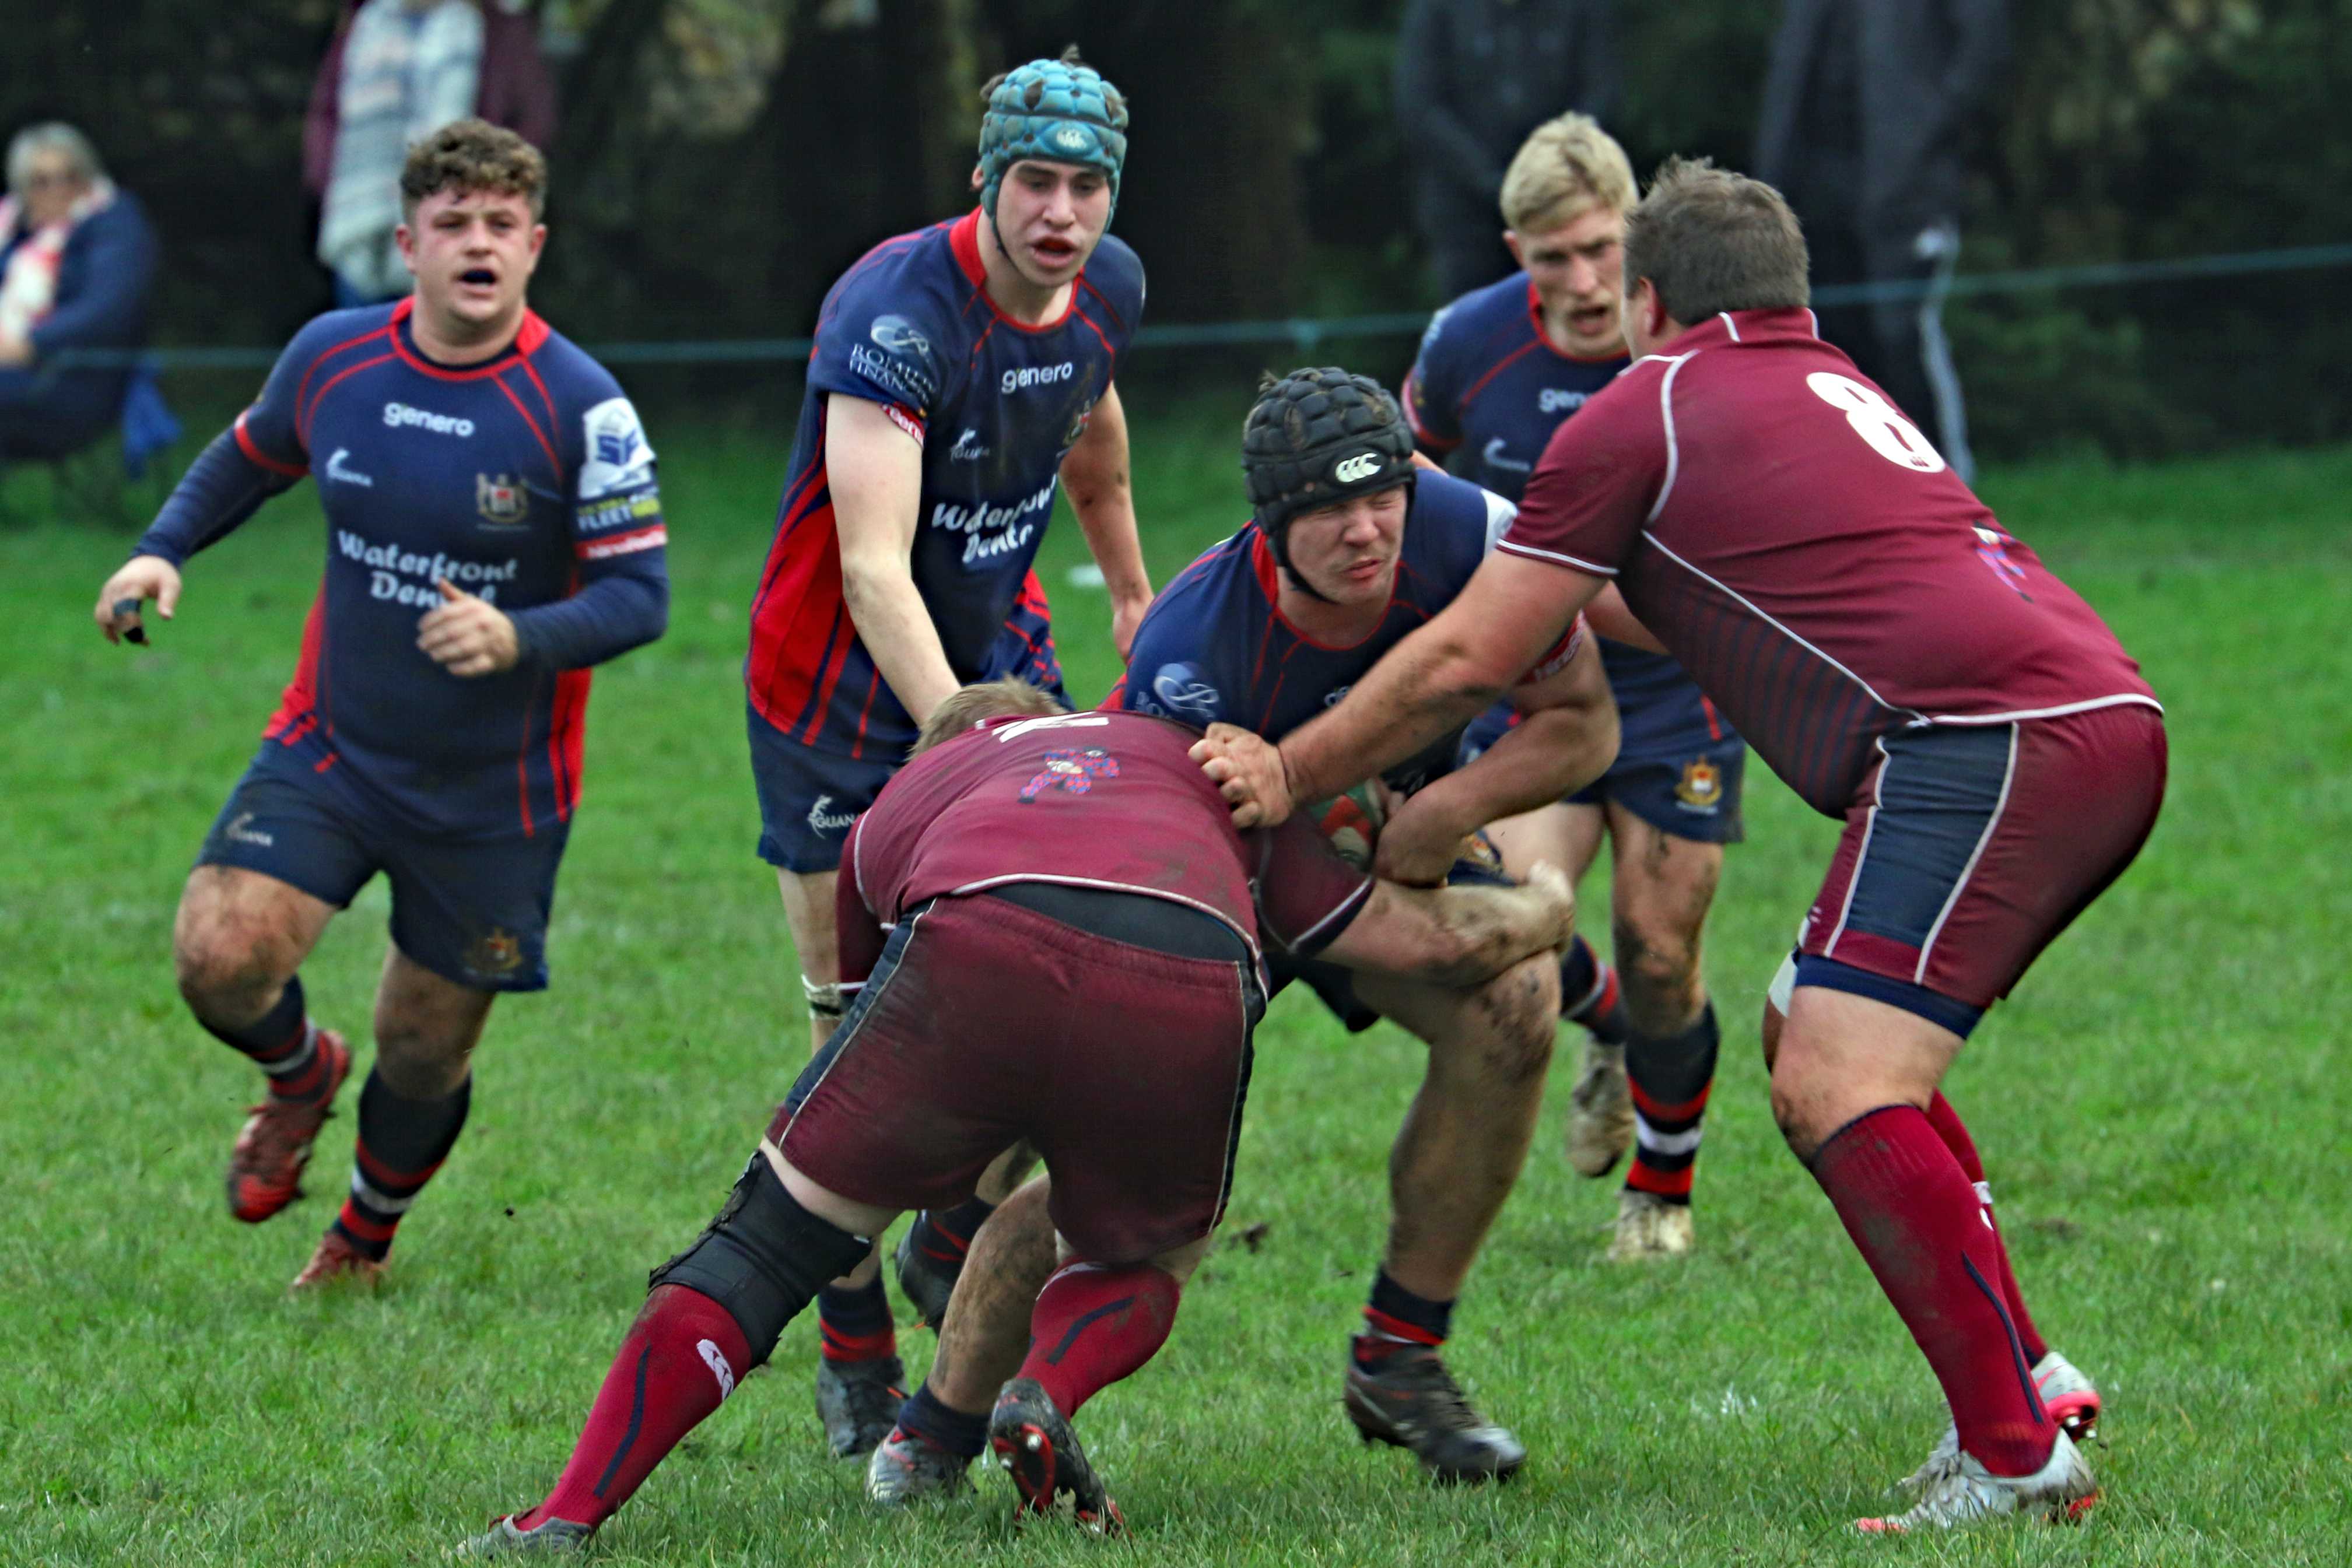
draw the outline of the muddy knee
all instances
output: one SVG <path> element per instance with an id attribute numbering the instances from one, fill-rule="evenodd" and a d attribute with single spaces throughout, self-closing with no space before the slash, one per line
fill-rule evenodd
<path id="1" fill-rule="evenodd" d="M 1612 938 L 1625 1003 L 1635 1029 L 1659 1038 L 1678 1034 L 1690 1026 L 1703 1004 L 1703 989 L 1699 977 L 1697 944 L 1691 937 L 1618 922 L 1612 927 Z"/>
<path id="2" fill-rule="evenodd" d="M 292 966 L 265 940 L 256 940 L 248 934 L 213 921 L 192 926 L 186 921 L 175 934 L 174 962 L 179 991 L 191 1009 L 204 1020 L 227 1027 L 241 1027 L 260 1019 L 274 1002 Z"/>
<path id="3" fill-rule="evenodd" d="M 1549 954 L 1528 959 L 1488 982 L 1476 995 L 1475 1014 L 1480 1037 L 1482 1074 L 1497 1084 L 1517 1088 L 1540 1079 L 1548 1069 L 1557 1032 L 1559 1008 L 1559 979 L 1556 961 Z"/>

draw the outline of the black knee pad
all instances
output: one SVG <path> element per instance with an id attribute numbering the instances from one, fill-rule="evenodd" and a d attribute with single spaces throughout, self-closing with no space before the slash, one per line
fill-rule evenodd
<path id="1" fill-rule="evenodd" d="M 724 1306 L 744 1334 L 754 1366 L 766 1363 L 785 1324 L 805 1308 L 825 1283 L 855 1269 L 868 1255 L 872 1243 L 808 1212 L 788 1194 L 764 1155 L 755 1153 L 717 1217 L 692 1245 L 650 1273 L 649 1289 L 671 1283 L 690 1288 Z"/>

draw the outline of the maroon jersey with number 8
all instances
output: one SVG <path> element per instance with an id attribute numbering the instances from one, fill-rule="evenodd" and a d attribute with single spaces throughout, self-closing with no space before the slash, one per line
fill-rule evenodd
<path id="1" fill-rule="evenodd" d="M 1842 817 L 1877 762 L 1877 738 L 1911 726 L 2000 724 L 2123 704 L 2158 706 L 2137 664 L 2097 615 L 1999 522 L 1917 430 L 1842 352 L 1819 339 L 1809 309 L 1735 312 L 1709 319 L 1631 367 L 1555 433 L 1530 477 L 1517 517 L 1497 549 L 1618 580 L 1626 600 L 1779 775 L 1820 811 Z"/>

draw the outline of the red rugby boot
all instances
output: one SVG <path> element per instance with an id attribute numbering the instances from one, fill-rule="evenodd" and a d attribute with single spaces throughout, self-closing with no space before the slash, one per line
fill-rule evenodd
<path id="1" fill-rule="evenodd" d="M 324 1064 L 324 1078 L 315 1096 L 296 1100 L 272 1094 L 252 1108 L 234 1146 L 226 1175 L 227 1205 L 234 1218 L 247 1223 L 258 1223 L 274 1216 L 302 1195 L 299 1180 L 308 1162 L 314 1139 L 330 1113 L 333 1098 L 351 1069 L 351 1052 L 339 1032 L 320 1029 L 316 1042 Z"/>
<path id="2" fill-rule="evenodd" d="M 386 1266 L 383 1260 L 369 1257 L 338 1228 L 331 1227 L 324 1234 L 311 1258 L 289 1286 L 289 1294 L 301 1293 L 340 1279 L 350 1279 L 373 1291 L 380 1282 Z"/>

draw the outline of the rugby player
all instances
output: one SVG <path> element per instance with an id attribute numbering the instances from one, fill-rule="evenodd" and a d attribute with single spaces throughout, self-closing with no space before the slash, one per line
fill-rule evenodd
<path id="1" fill-rule="evenodd" d="M 974 178 L 980 206 L 961 218 L 879 244 L 838 280 L 824 300 L 777 532 L 753 601 L 746 675 L 751 761 L 764 824 L 758 852 L 774 865 L 808 1002 L 813 1049 L 842 1016 L 832 921 L 835 877 L 846 829 L 904 759 L 922 717 L 963 682 L 1008 675 L 1061 691 L 1045 598 L 1030 568 L 1062 486 L 1112 593 L 1114 642 L 1123 654 L 1152 592 L 1141 559 L 1129 481 L 1126 423 L 1112 378 L 1140 318 L 1145 280 L 1133 251 L 1106 233 L 1118 196 L 1129 115 L 1120 94 L 1072 53 L 1028 63 L 988 86 Z M 822 1299 L 817 1405 L 836 1453 L 862 1456 L 887 1431 L 905 1379 L 877 1268 L 866 1267 Z M 1026 1162 L 1013 1154 L 957 1213 L 919 1218 L 899 1250 L 901 1283 L 928 1317 L 943 1306 L 965 1243 Z"/>
<path id="2" fill-rule="evenodd" d="M 1145 1364 L 1169 1336 L 1182 1287 L 1224 1207 L 1264 988 L 1263 955 L 1310 956 L 1468 986 L 1517 967 L 1547 975 L 1573 917 L 1566 880 L 1548 868 L 1534 886 L 1424 890 L 1379 883 L 1339 859 L 1305 821 L 1268 833 L 1236 833 L 1213 787 L 1188 758 L 1199 730 L 1134 713 L 1069 714 L 1041 690 L 1004 680 L 956 692 L 932 706 L 908 764 L 852 830 L 836 893 L 843 980 L 857 1000 L 791 1092 L 716 1220 L 696 1243 L 651 1274 L 649 1300 L 624 1340 L 563 1474 L 544 1501 L 467 1543 L 468 1554 L 581 1548 L 669 1451 L 770 1354 L 783 1326 L 903 1208 L 961 1202 L 992 1158 L 1017 1138 L 1034 1142 L 1052 1176 L 1050 1216 L 1063 1261 L 1030 1310 L 1031 1351 L 981 1425 L 1031 1512 L 1066 1502 L 1078 1523 L 1111 1532 L 1119 1516 L 1068 1423 L 1089 1396 Z M 1548 1024 L 1549 998 L 1521 1010 Z"/>
<path id="3" fill-rule="evenodd" d="M 1276 737 L 1310 718 L 1462 589 L 1511 516 L 1510 504 L 1459 478 L 1421 472 L 1398 402 L 1370 379 L 1324 367 L 1267 380 L 1245 423 L 1243 455 L 1255 518 L 1171 580 L 1138 632 L 1130 674 L 1105 704 L 1198 725 L 1231 720 Z M 1484 1238 L 1520 1171 L 1539 1105 L 1557 1011 L 1531 1012 L 1502 999 L 1535 988 L 1556 1001 L 1555 977 L 1538 959 L 1472 996 L 1395 975 L 1361 976 L 1290 957 L 1274 963 L 1276 986 L 1302 978 L 1355 1030 L 1387 1015 L 1430 1044 L 1428 1069 L 1391 1155 L 1391 1228 L 1345 1374 L 1345 1409 L 1363 1437 L 1409 1448 L 1433 1474 L 1451 1481 L 1507 1477 L 1525 1461 L 1523 1446 L 1469 1406 L 1442 1357 L 1454 1303 Z M 1406 882 L 1500 881 L 1491 867 L 1456 855 L 1483 822 L 1560 796 L 1605 768 L 1614 746 L 1613 715 L 1591 640 L 1571 632 L 1512 697 L 1528 716 L 1518 734 L 1457 770 L 1454 734 L 1387 771 L 1381 788 L 1443 813 L 1454 830 L 1441 857 L 1396 872 Z M 961 1427 L 928 1407 L 907 1410 L 869 1466 L 869 1492 L 887 1503 L 938 1489 L 978 1452 L 971 1411 Z M 942 1376 L 927 1380 L 925 1399 L 953 1412 L 956 1394 Z"/>
<path id="4" fill-rule="evenodd" d="M 362 1092 L 350 1195 L 293 1286 L 379 1276 L 397 1227 L 453 1147 L 470 1106 L 470 1060 L 497 995 L 546 987 L 544 941 L 557 872 L 577 803 L 590 667 L 660 636 L 667 621 L 666 531 L 651 448 L 614 377 L 528 308 L 525 290 L 543 248 L 545 163 L 512 131 L 463 120 L 416 143 L 404 166 L 398 244 L 415 280 L 406 299 L 318 317 L 291 340 L 254 404 L 199 455 L 124 566 L 100 591 L 94 615 L 109 638 L 143 639 L 143 601 L 173 617 L 187 559 L 235 530 L 266 499 L 311 475 L 329 526 L 324 584 L 308 619 L 300 658 L 256 758 L 221 810 L 185 885 L 173 932 L 179 987 L 200 1025 L 260 1065 L 269 1090 L 236 1138 L 226 1179 L 231 1213 L 259 1223 L 293 1201 L 314 1139 L 352 1063 L 342 1035 L 312 1020 L 298 970 L 331 919 L 378 872 L 392 884 L 391 942 L 375 1002 L 376 1059 Z"/>
<path id="5" fill-rule="evenodd" d="M 2018 1512 L 2076 1515 L 2096 1498 L 2095 1480 L 2066 1427 L 2096 1414 L 2095 1392 L 2055 1408 L 2034 1375 L 2049 1354 L 2025 1311 L 1964 1127 L 1937 1086 L 1973 1027 L 2047 945 L 2124 870 L 2153 828 L 2165 781 L 2161 707 L 2111 631 L 1985 507 L 1912 423 L 1814 330 L 1800 226 L 1779 194 L 1759 182 L 1679 159 L 1667 163 L 1627 224 L 1624 321 L 1638 361 L 1551 437 L 1498 551 L 1450 609 L 1397 649 L 1328 714 L 1272 746 L 1239 728 L 1214 729 L 1199 750 L 1245 824 L 1267 822 L 1403 757 L 1486 702 L 1609 581 L 1723 707 L 1778 775 L 1846 830 L 1804 925 L 1771 1074 L 1774 1115 L 1927 1359 L 1949 1402 L 1954 1432 L 1914 1477 L 1916 1506 L 1859 1527 L 1903 1531 Z M 1409 803 L 1386 831 L 1440 841 L 1448 823 L 1416 824 Z"/>
<path id="6" fill-rule="evenodd" d="M 1620 715 L 1621 748 L 1607 773 L 1573 797 L 1489 829 L 1508 866 L 1545 860 L 1580 878 L 1606 836 L 1612 851 L 1613 976 L 1579 940 L 1563 977 L 1563 1001 L 1592 1031 L 1570 1103 L 1567 1155 L 1582 1176 L 1604 1176 L 1633 1145 L 1608 1256 L 1621 1261 L 1684 1254 L 1693 1243 L 1690 1201 L 1703 1116 L 1718 1053 L 1717 1022 L 1699 970 L 1703 925 L 1722 870 L 1725 844 L 1739 841 L 1745 746 L 1674 659 L 1603 633 L 1600 653 Z M 1629 363 L 1619 318 L 1624 218 L 1636 201 L 1635 181 L 1622 149 L 1588 115 L 1568 113 L 1536 129 L 1511 162 L 1500 190 L 1505 241 L 1522 270 L 1443 308 L 1430 322 L 1403 399 L 1418 444 L 1490 490 L 1517 501 L 1550 434 Z M 1474 722 L 1465 743 L 1472 755 L 1493 744 L 1515 718 L 1505 704 Z M 1622 1009 L 1606 1007 L 1622 976 Z"/>

